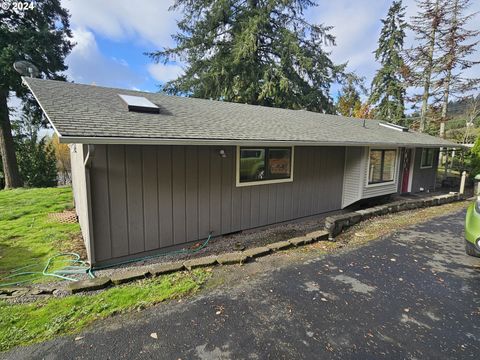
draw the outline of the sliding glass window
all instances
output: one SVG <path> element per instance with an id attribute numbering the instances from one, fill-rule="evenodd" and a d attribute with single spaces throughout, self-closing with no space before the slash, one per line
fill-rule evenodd
<path id="1" fill-rule="evenodd" d="M 238 159 L 239 163 L 238 169 L 239 173 L 237 177 L 239 179 L 239 183 L 276 182 L 276 180 L 292 180 L 292 148 L 262 147 L 240 147 Z"/>
<path id="2" fill-rule="evenodd" d="M 371 149 L 369 159 L 369 171 L 368 184 L 374 184 L 386 182 L 390 182 L 394 181 L 395 175 L 396 162 L 397 154 L 397 150 L 391 149 Z"/>

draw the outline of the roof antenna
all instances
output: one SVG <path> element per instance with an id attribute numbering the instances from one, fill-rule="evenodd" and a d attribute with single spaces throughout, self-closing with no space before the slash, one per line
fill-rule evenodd
<path id="1" fill-rule="evenodd" d="M 33 64 L 25 60 L 22 60 L 14 62 L 13 66 L 15 70 L 23 76 L 28 76 L 31 78 L 36 77 L 39 75 L 39 71 L 37 67 Z"/>

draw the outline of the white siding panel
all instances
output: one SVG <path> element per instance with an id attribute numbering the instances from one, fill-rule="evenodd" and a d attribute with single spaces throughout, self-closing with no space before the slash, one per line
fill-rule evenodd
<path id="1" fill-rule="evenodd" d="M 72 174 L 72 187 L 73 191 L 75 208 L 81 228 L 84 241 L 89 259 L 91 261 L 90 237 L 89 230 L 90 230 L 89 223 L 88 209 L 87 178 L 86 170 L 84 164 L 84 157 L 86 145 L 80 144 L 74 144 L 70 146 L 70 150 Z"/>
<path id="2" fill-rule="evenodd" d="M 364 164 L 365 163 L 363 176 L 363 183 L 364 185 L 363 190 L 362 199 L 385 195 L 396 193 L 398 192 L 398 188 L 400 161 L 400 151 L 401 150 L 397 149 L 397 154 L 395 170 L 395 177 L 393 182 L 382 184 L 368 185 L 368 169 L 369 149 L 366 147 Z"/>
<path id="3" fill-rule="evenodd" d="M 398 192 L 400 161 L 400 149 L 397 149 L 397 156 L 394 182 L 383 184 L 368 185 L 368 173 L 369 147 L 347 147 L 345 151 L 345 166 L 343 183 L 342 204 L 342 209 L 360 200 L 380 196 L 396 193 Z"/>
<path id="4" fill-rule="evenodd" d="M 364 176 L 363 178 L 365 163 L 364 159 L 365 157 L 365 149 L 362 147 L 347 147 L 345 151 L 345 166 L 343 184 L 342 204 L 342 208 L 354 203 L 361 199 L 364 181 Z"/>

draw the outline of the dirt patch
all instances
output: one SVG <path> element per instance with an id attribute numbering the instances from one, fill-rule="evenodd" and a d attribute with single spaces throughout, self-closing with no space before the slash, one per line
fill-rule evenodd
<path id="1" fill-rule="evenodd" d="M 65 210 L 65 211 L 58 213 L 52 213 L 48 214 L 48 219 L 52 221 L 56 221 L 62 223 L 77 223 L 78 221 L 77 216 L 74 210 Z"/>
<path id="2" fill-rule="evenodd" d="M 199 257 L 214 255 L 218 255 L 229 252 L 242 250 L 262 246 L 276 242 L 290 239 L 291 238 L 305 235 L 306 233 L 320 229 L 323 229 L 325 217 L 330 214 L 326 214 L 291 222 L 270 226 L 262 228 L 249 230 L 223 236 L 211 239 L 206 247 L 202 248 L 200 251 L 196 251 L 204 242 L 198 242 L 183 249 L 191 251 L 182 254 L 174 253 L 165 253 L 153 259 L 140 260 L 137 262 L 125 265 L 119 265 L 114 268 L 95 271 L 95 274 L 99 276 L 110 276 L 114 273 L 127 271 L 133 267 L 146 266 L 147 268 L 159 263 L 181 260 L 187 260 Z"/>
<path id="3" fill-rule="evenodd" d="M 62 252 L 71 252 L 79 254 L 81 259 L 86 260 L 87 260 L 87 254 L 85 246 L 82 235 L 80 234 L 75 234 L 75 235 L 71 237 L 68 241 L 62 240 L 57 241 L 56 245 L 55 246 L 60 249 L 62 249 Z"/>

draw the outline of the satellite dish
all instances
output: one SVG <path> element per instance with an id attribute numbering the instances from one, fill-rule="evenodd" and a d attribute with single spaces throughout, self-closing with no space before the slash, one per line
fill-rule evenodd
<path id="1" fill-rule="evenodd" d="M 33 64 L 29 62 L 24 60 L 19 60 L 21 61 L 16 61 L 13 66 L 15 70 L 23 76 L 36 77 L 39 75 L 39 71 L 37 67 Z"/>

